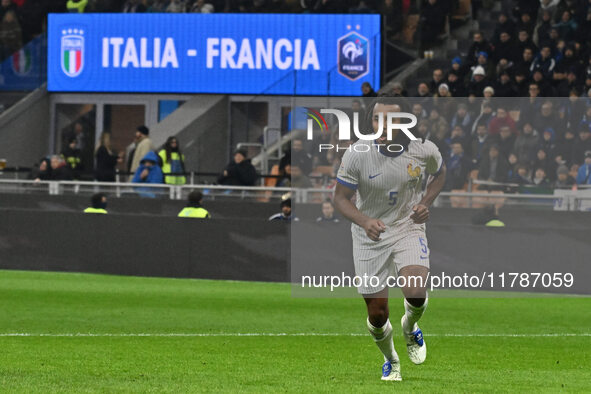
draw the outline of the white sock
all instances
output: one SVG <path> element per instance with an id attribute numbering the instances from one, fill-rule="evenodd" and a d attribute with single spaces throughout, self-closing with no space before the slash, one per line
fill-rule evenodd
<path id="1" fill-rule="evenodd" d="M 367 326 L 370 333 L 374 339 L 376 344 L 384 356 L 385 360 L 388 361 L 398 363 L 399 359 L 397 352 L 395 350 L 392 337 L 393 337 L 393 333 L 392 326 L 388 318 L 387 322 L 381 327 L 374 327 L 367 318 Z"/>
<path id="2" fill-rule="evenodd" d="M 416 324 L 420 319 L 424 312 L 428 304 L 428 297 L 426 297 L 424 302 L 422 306 L 416 307 L 412 305 L 405 299 L 404 300 L 405 314 L 406 318 L 404 322 L 405 323 L 403 328 L 406 333 L 410 333 L 414 331 L 418 328 Z"/>

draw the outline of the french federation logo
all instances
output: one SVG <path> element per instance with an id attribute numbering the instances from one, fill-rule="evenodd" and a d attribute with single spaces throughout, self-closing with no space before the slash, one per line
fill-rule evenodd
<path id="1" fill-rule="evenodd" d="M 351 80 L 355 80 L 365 75 L 369 72 L 369 40 L 363 36 L 356 32 L 351 32 L 338 39 L 338 70 L 340 74 Z"/>
<path id="2" fill-rule="evenodd" d="M 66 30 L 62 30 L 61 47 L 61 64 L 63 72 L 69 77 L 77 77 L 83 71 L 84 65 L 84 31 L 80 29 L 68 29 Z"/>

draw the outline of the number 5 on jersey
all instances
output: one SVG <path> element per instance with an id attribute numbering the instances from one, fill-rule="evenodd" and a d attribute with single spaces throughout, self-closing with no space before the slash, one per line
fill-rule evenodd
<path id="1" fill-rule="evenodd" d="M 394 206 L 396 205 L 397 201 L 397 196 L 398 192 L 397 191 L 393 191 L 389 193 L 389 205 Z"/>

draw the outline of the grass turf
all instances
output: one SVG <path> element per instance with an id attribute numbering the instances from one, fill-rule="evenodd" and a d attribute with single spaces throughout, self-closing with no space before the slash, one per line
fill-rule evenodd
<path id="1" fill-rule="evenodd" d="M 388 389 L 403 392 L 591 392 L 591 298 L 467 298 L 431 297 L 428 310 L 421 322 L 429 348 L 427 363 L 418 367 L 408 360 L 399 330 L 394 340 L 402 360 L 403 382 L 380 382 L 381 355 L 365 331 L 364 307 L 360 299 L 312 299 L 292 298 L 289 285 L 280 284 L 146 278 L 36 272 L 0 271 L 0 392 L 212 392 L 242 391 L 255 392 L 376 392 Z M 207 336 L 198 337 L 128 336 L 61 337 L 37 335 L 77 333 L 112 334 L 320 333 L 344 334 L 332 336 Z M 393 299 L 391 305 L 392 322 L 395 327 L 403 310 L 401 300 Z M 548 336 L 512 337 L 505 334 L 587 334 L 583 336 Z M 444 336 L 447 334 L 491 334 L 495 336 Z M 10 337 L 7 333 L 28 333 L 29 337 Z"/>

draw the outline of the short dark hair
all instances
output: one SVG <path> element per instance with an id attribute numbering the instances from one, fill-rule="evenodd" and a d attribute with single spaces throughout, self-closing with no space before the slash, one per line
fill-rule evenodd
<path id="1" fill-rule="evenodd" d="M 101 208 L 103 198 L 106 198 L 106 194 L 102 193 L 95 193 L 91 198 L 91 204 L 93 208 Z"/>
<path id="2" fill-rule="evenodd" d="M 137 127 L 137 131 L 145 135 L 149 135 L 149 129 L 144 125 L 142 125 Z"/>
<path id="3" fill-rule="evenodd" d="M 200 205 L 203 198 L 203 196 L 202 192 L 196 190 L 189 193 L 188 197 L 188 201 L 191 206 L 196 206 Z"/>

